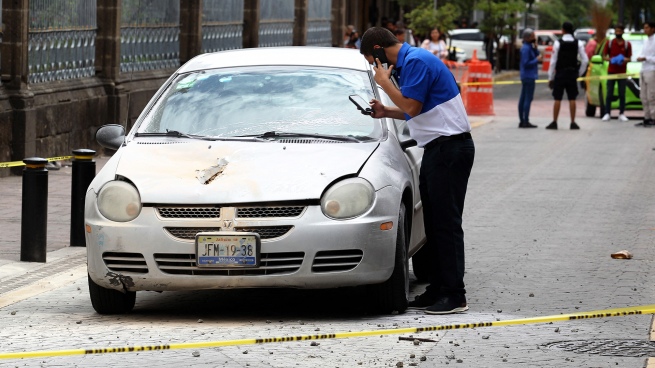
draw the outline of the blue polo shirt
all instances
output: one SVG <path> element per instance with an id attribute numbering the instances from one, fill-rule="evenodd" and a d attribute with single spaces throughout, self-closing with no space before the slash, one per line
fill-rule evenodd
<path id="1" fill-rule="evenodd" d="M 421 147 L 440 136 L 447 136 L 470 132 L 471 128 L 456 81 L 453 75 L 440 59 L 427 50 L 410 46 L 405 42 L 399 51 L 395 68 L 397 72 L 402 95 L 418 101 L 423 104 L 421 112 L 413 118 L 405 114 L 411 135 Z"/>

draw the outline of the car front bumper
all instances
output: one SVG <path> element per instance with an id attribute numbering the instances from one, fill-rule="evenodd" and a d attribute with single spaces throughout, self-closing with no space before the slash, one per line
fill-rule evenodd
<path id="1" fill-rule="evenodd" d="M 97 209 L 96 195 L 92 190 L 87 193 L 85 215 L 88 268 L 89 275 L 96 284 L 106 288 L 131 291 L 146 290 L 159 291 L 266 287 L 311 288 L 329 288 L 381 283 L 388 279 L 393 271 L 394 261 L 397 217 L 401 192 L 390 186 L 377 191 L 374 206 L 364 215 L 350 220 L 334 220 L 326 217 L 318 205 L 307 205 L 299 214 L 288 217 L 274 215 L 265 218 L 233 216 L 229 225 L 238 231 L 273 231 L 261 241 L 261 259 L 259 268 L 218 268 L 196 267 L 195 232 L 225 230 L 224 213 L 237 213 L 233 207 L 221 206 L 221 218 L 171 218 L 162 216 L 161 207 L 144 207 L 136 219 L 126 223 L 112 222 L 103 217 Z M 392 230 L 381 230 L 381 223 L 393 222 Z M 203 206 L 168 206 L 184 208 Z"/>

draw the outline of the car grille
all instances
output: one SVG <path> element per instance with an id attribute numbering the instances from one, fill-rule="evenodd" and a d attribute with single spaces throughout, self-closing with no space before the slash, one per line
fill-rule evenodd
<path id="1" fill-rule="evenodd" d="M 143 255 L 138 253 L 112 252 L 105 252 L 102 256 L 104 262 L 108 269 L 115 272 L 147 273 L 148 269 L 146 262 Z"/>
<path id="2" fill-rule="evenodd" d="M 353 269 L 360 263 L 363 256 L 363 250 L 337 250 L 335 251 L 321 251 L 317 252 L 312 265 L 312 272 L 316 273 L 335 272 L 348 271 Z"/>
<path id="3" fill-rule="evenodd" d="M 304 256 L 304 252 L 288 252 L 284 253 L 262 253 L 260 256 L 260 266 L 256 268 L 215 269 L 196 266 L 196 254 L 154 254 L 155 261 L 159 269 L 163 272 L 169 274 L 183 275 L 214 276 L 256 276 L 278 274 L 290 274 L 296 272 L 302 264 Z"/>
<path id="4" fill-rule="evenodd" d="M 237 208 L 236 215 L 237 218 L 259 218 L 282 217 L 298 217 L 304 210 L 306 206 L 279 206 L 275 207 L 271 206 L 272 207 L 241 207 Z"/>
<path id="5" fill-rule="evenodd" d="M 294 226 L 289 225 L 283 226 L 248 227 L 236 227 L 233 231 L 244 232 L 251 232 L 258 233 L 262 240 L 280 237 L 288 233 Z M 194 240 L 198 232 L 218 232 L 222 229 L 218 227 L 165 227 L 165 230 L 174 237 L 185 240 Z"/>
<path id="6" fill-rule="evenodd" d="M 179 219 L 190 218 L 220 218 L 221 211 L 221 207 L 157 207 L 157 210 L 160 216 L 166 218 L 175 218 Z"/>

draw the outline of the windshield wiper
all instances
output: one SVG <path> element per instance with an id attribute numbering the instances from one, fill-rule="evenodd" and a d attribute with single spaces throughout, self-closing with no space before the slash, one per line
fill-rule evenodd
<path id="1" fill-rule="evenodd" d="M 258 138 L 247 138 L 231 137 L 211 136 L 197 135 L 184 133 L 174 130 L 168 130 L 167 128 L 166 132 L 148 132 L 140 133 L 138 132 L 134 135 L 137 137 L 143 137 L 147 136 L 154 137 L 171 137 L 184 138 L 206 140 L 212 141 L 223 140 L 230 140 L 241 141 L 245 140 L 250 141 L 254 140 L 257 141 L 262 140 Z"/>
<path id="2" fill-rule="evenodd" d="M 166 132 L 144 132 L 142 133 L 138 132 L 134 135 L 138 137 L 149 136 L 156 137 L 160 136 L 167 137 L 188 138 L 193 139 L 212 139 L 209 137 L 200 135 L 196 135 L 184 133 L 174 130 L 168 130 L 167 128 Z"/>
<path id="3" fill-rule="evenodd" d="M 355 142 L 362 142 L 356 138 L 351 136 L 333 135 L 310 133 L 304 133 L 282 132 L 270 131 L 262 134 L 246 135 L 242 137 L 272 138 L 278 138 L 301 137 L 305 137 L 323 139 L 328 139 L 333 140 Z"/>

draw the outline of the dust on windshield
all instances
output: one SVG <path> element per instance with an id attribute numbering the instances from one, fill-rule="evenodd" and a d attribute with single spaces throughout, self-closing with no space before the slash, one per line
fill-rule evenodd
<path id="1" fill-rule="evenodd" d="M 348 99 L 349 95 L 358 94 L 368 101 L 374 97 L 371 81 L 366 72 L 345 69 L 292 67 L 249 67 L 211 70 L 181 75 L 168 87 L 138 129 L 138 133 L 157 133 L 172 130 L 194 135 L 217 137 L 230 137 L 261 134 L 269 131 L 349 136 L 361 139 L 378 139 L 381 135 L 381 121 L 362 115 Z"/>

